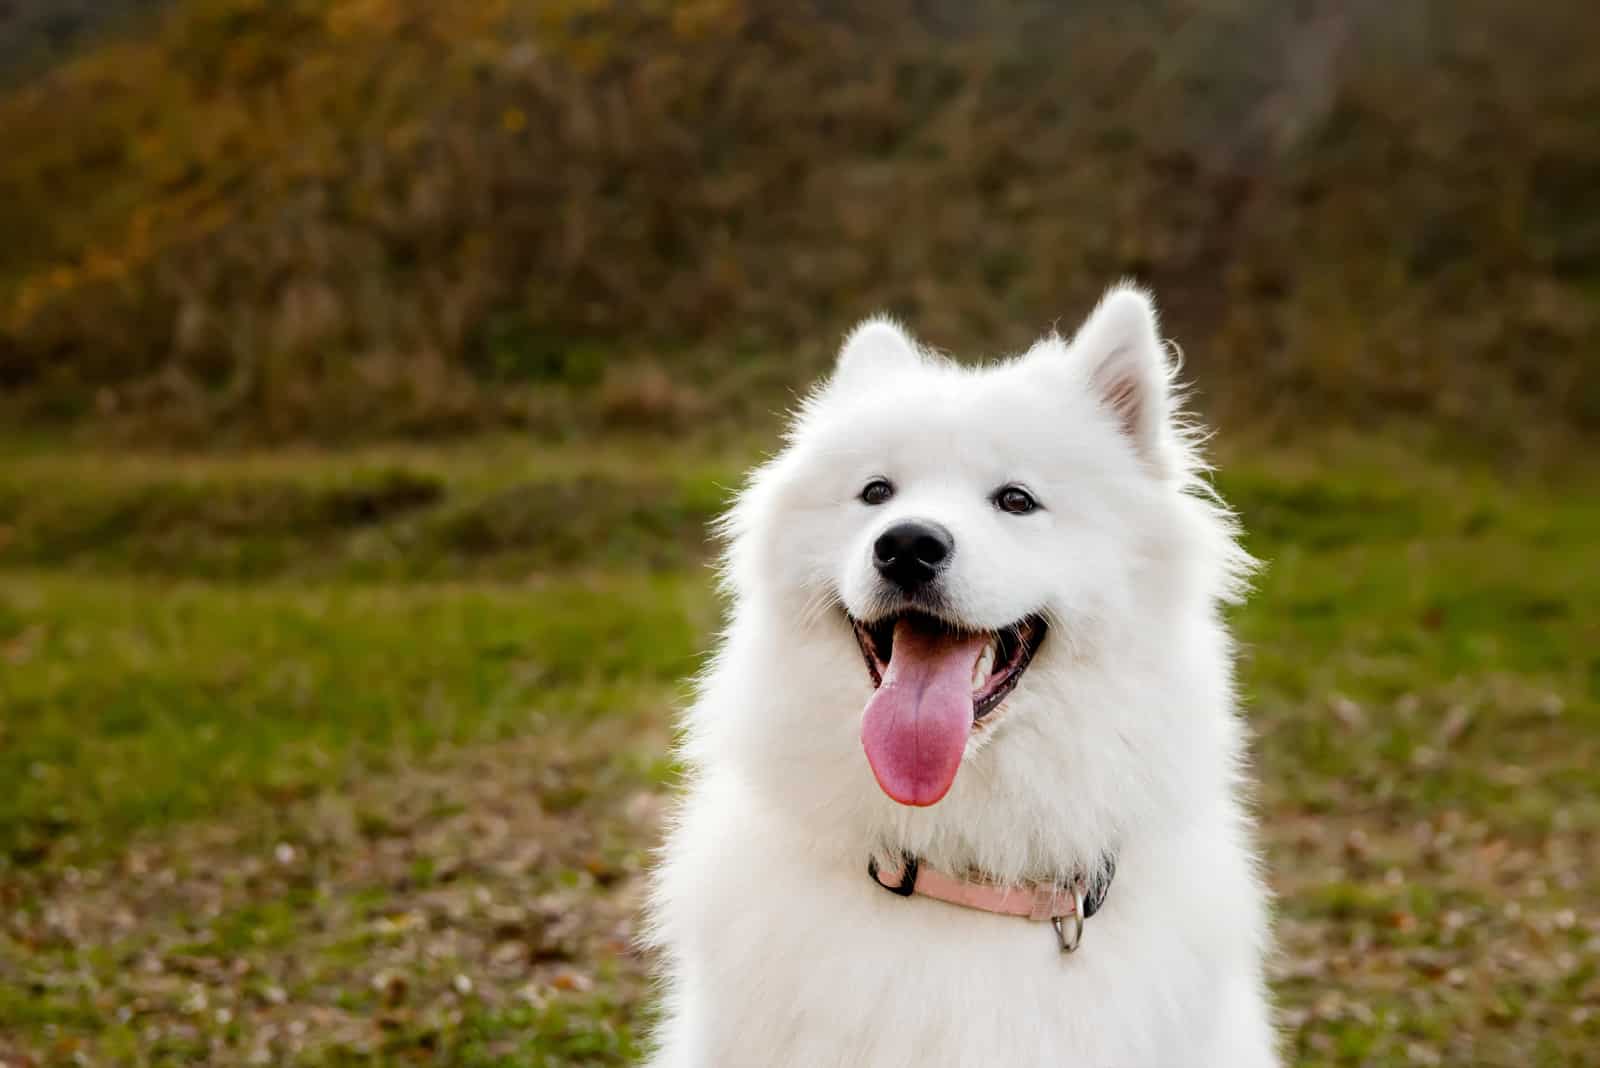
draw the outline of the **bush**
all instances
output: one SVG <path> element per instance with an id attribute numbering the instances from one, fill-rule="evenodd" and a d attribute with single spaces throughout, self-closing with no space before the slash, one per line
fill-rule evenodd
<path id="1" fill-rule="evenodd" d="M 1032 0 L 985 6 L 905 0 L 867 6 L 747 0 L 440 5 L 417 0 L 180 0 L 152 31 L 101 45 L 0 98 L 9 151 L 0 169 L 0 270 L 0 384 L 36 417 L 114 413 L 147 432 L 342 437 L 530 422 L 551 432 L 633 418 L 611 357 L 649 345 L 669 355 L 759 350 L 774 362 L 800 338 L 826 348 L 854 316 L 888 308 L 947 348 L 1016 347 L 1056 320 L 1073 323 L 1109 280 L 1132 274 L 1156 286 L 1210 404 L 1263 419 L 1358 419 L 1401 413 L 1473 426 L 1600 425 L 1600 393 L 1591 356 L 1599 339 L 1600 229 L 1586 203 L 1600 179 L 1600 69 L 1585 55 L 1600 15 L 1574 0 L 1541 5 L 1537 16 L 1494 0 L 1404 6 L 1064 3 Z M 791 385 L 814 366 L 802 358 L 776 376 Z"/>

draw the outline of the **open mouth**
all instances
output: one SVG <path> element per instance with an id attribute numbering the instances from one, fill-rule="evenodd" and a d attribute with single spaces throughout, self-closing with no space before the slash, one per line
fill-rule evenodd
<path id="1" fill-rule="evenodd" d="M 875 688 L 880 687 L 893 659 L 896 632 L 903 623 L 911 631 L 947 636 L 952 647 L 961 648 L 977 637 L 985 638 L 970 673 L 973 723 L 978 724 L 1015 689 L 1043 640 L 1048 626 L 1041 616 L 1031 615 L 1000 631 L 980 632 L 962 631 L 941 620 L 918 612 L 905 612 L 868 624 L 852 618 L 855 634 Z"/>
<path id="2" fill-rule="evenodd" d="M 1033 615 L 997 631 L 966 631 L 922 612 L 907 612 L 872 623 L 851 620 L 875 690 L 863 711 L 861 738 L 872 770 L 883 792 L 900 804 L 930 806 L 944 797 L 953 784 L 970 735 L 1016 687 L 1047 632 L 1043 619 Z"/>

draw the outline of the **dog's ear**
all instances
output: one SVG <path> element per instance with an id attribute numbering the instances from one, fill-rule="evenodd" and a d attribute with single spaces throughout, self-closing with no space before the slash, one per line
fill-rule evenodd
<path id="1" fill-rule="evenodd" d="M 1149 294 L 1129 283 L 1111 288 L 1074 337 L 1071 346 L 1074 359 L 1087 371 L 1089 384 L 1099 400 L 1116 418 L 1141 455 L 1161 474 L 1173 474 L 1171 382 L 1173 371 L 1159 336 L 1157 314 Z"/>
<path id="2" fill-rule="evenodd" d="M 882 374 L 915 367 L 921 360 L 917 346 L 899 325 L 885 317 L 874 317 L 861 323 L 847 337 L 841 349 L 834 372 L 829 381 L 830 389 L 851 388 Z"/>

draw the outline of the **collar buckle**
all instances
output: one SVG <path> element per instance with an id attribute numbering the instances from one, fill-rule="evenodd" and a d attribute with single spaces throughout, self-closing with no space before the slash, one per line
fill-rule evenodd
<path id="1" fill-rule="evenodd" d="M 1051 923 L 1056 933 L 1060 950 L 1064 954 L 1070 954 L 1077 950 L 1081 944 L 1085 925 L 1085 889 L 1083 879 L 1077 879 L 1070 888 L 1074 907 L 1069 915 L 1051 917 Z"/>

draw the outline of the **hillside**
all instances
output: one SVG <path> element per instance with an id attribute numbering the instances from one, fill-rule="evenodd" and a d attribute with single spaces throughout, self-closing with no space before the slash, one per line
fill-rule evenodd
<path id="1" fill-rule="evenodd" d="M 985 352 L 1017 345 L 1057 320 L 1073 321 L 1107 280 L 1133 274 L 1157 287 L 1209 407 L 1250 423 L 1369 422 L 1400 414 L 1469 430 L 1492 448 L 1532 427 L 1600 427 L 1595 350 L 1600 337 L 1600 68 L 1590 60 L 1600 9 L 1572 0 L 1541 4 L 1536 17 L 1510 3 L 1240 5 L 1221 0 L 970 5 L 896 0 L 871 7 L 751 0 L 434 4 L 416 0 L 179 0 L 1 93 L 0 389 L 9 415 L 170 439 L 368 437 L 517 424 L 552 436 L 603 424 L 677 427 L 756 418 L 813 370 L 851 317 L 888 307 L 944 348 Z"/>

